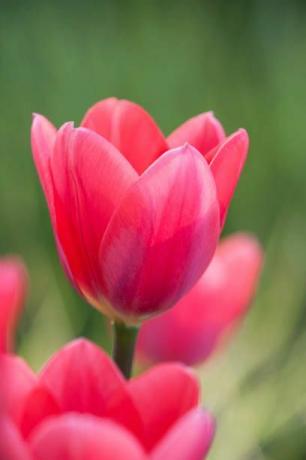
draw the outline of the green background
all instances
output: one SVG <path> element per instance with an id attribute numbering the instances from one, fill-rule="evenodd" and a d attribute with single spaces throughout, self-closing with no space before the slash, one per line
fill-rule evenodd
<path id="1" fill-rule="evenodd" d="M 37 2 L 33 1 L 2 2 L 0 18 L 0 253 L 19 253 L 29 268 L 30 286 L 26 311 L 19 331 L 18 350 L 36 368 L 59 346 L 76 335 L 85 335 L 108 347 L 108 332 L 101 317 L 77 297 L 66 280 L 57 259 L 46 206 L 31 159 L 29 136 L 32 112 L 42 112 L 58 126 L 68 120 L 79 122 L 86 109 L 94 102 L 112 95 L 131 99 L 143 105 L 155 118 L 166 134 L 191 115 L 213 109 L 229 133 L 241 126 L 248 129 L 251 140 L 250 155 L 230 211 L 224 234 L 236 231 L 250 231 L 259 237 L 266 251 L 266 264 L 257 298 L 243 327 L 229 348 L 198 369 L 203 385 L 203 402 L 218 415 L 218 432 L 210 460 L 293 460 L 306 458 L 306 261 L 306 125 L 306 3 L 296 1 L 164 1 Z"/>

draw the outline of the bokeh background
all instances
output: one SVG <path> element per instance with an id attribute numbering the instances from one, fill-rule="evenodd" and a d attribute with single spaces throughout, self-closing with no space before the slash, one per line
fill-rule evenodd
<path id="1" fill-rule="evenodd" d="M 76 335 L 84 335 L 109 348 L 109 334 L 101 317 L 77 297 L 66 280 L 57 259 L 46 206 L 32 162 L 29 144 L 29 132 L 32 112 L 42 112 L 58 125 L 68 120 L 79 122 L 86 109 L 97 100 L 113 95 L 131 99 L 143 105 L 155 118 L 166 134 L 191 115 L 212 109 L 223 122 L 228 133 L 241 126 L 248 128 L 251 139 L 250 156 L 232 205 L 224 234 L 242 230 L 255 233 L 266 248 L 266 263 L 256 301 L 242 329 L 228 348 L 198 369 L 203 385 L 203 400 L 218 416 L 218 432 L 210 460 L 293 460 L 306 458 L 306 139 L 306 2 L 297 0 L 221 1 L 96 1 L 20 1 L 1 2 L 0 28 L 0 254 L 17 253 L 24 258 L 29 269 L 30 285 L 26 311 L 19 331 L 18 346 L 20 352 L 36 368 L 59 346 Z"/>

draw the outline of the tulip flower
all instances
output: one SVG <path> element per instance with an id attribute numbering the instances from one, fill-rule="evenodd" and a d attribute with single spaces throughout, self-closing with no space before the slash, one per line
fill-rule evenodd
<path id="1" fill-rule="evenodd" d="M 132 324 L 170 308 L 195 284 L 207 267 L 214 253 L 232 196 L 247 154 L 248 138 L 246 130 L 239 130 L 227 138 L 221 125 L 211 113 L 204 113 L 186 122 L 166 138 L 150 116 L 139 106 L 129 101 L 110 98 L 96 104 L 86 114 L 79 129 L 67 122 L 58 130 L 43 116 L 35 115 L 32 127 L 32 148 L 35 162 L 48 205 L 60 259 L 68 276 L 75 287 L 89 302 L 115 320 Z"/>
<path id="2" fill-rule="evenodd" d="M 4 258 L 0 260 L 0 353 L 6 353 L 12 350 L 14 330 L 20 313 L 24 299 L 26 286 L 26 275 L 25 270 L 22 264 L 18 259 L 12 258 Z"/>
<path id="3" fill-rule="evenodd" d="M 214 435 L 214 422 L 211 415 L 199 407 L 199 385 L 192 371 L 180 364 L 161 364 L 129 381 L 125 380 L 113 362 L 99 347 L 84 339 L 79 339 L 65 346 L 52 357 L 38 374 L 34 373 L 22 359 L 12 355 L 1 355 L 0 360 L 0 458 L 7 460 L 120 460 L 188 460 L 202 460 L 209 449 Z"/>
<path id="4" fill-rule="evenodd" d="M 209 267 L 198 283 L 194 287 L 174 308 L 160 316 L 144 322 L 139 334 L 138 351 L 140 359 L 152 362 L 175 360 L 191 365 L 200 363 L 209 357 L 237 327 L 248 310 L 262 268 L 263 256 L 261 247 L 254 238 L 246 234 L 235 234 L 221 242 Z"/>

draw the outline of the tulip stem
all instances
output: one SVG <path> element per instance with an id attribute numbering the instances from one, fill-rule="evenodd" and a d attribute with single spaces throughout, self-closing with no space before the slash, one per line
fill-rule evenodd
<path id="1" fill-rule="evenodd" d="M 128 326 L 123 323 L 117 322 L 113 322 L 113 350 L 112 355 L 114 361 L 125 377 L 128 379 L 131 377 L 136 340 L 138 332 L 138 327 L 132 326 Z"/>

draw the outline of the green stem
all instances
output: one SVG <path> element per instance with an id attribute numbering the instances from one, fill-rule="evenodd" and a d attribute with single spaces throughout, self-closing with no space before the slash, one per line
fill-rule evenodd
<path id="1" fill-rule="evenodd" d="M 113 350 L 112 354 L 114 362 L 115 362 L 125 377 L 128 379 L 130 378 L 132 370 L 134 353 L 137 335 L 138 333 L 138 328 L 134 326 L 128 326 L 123 323 L 115 322 L 113 324 Z"/>

